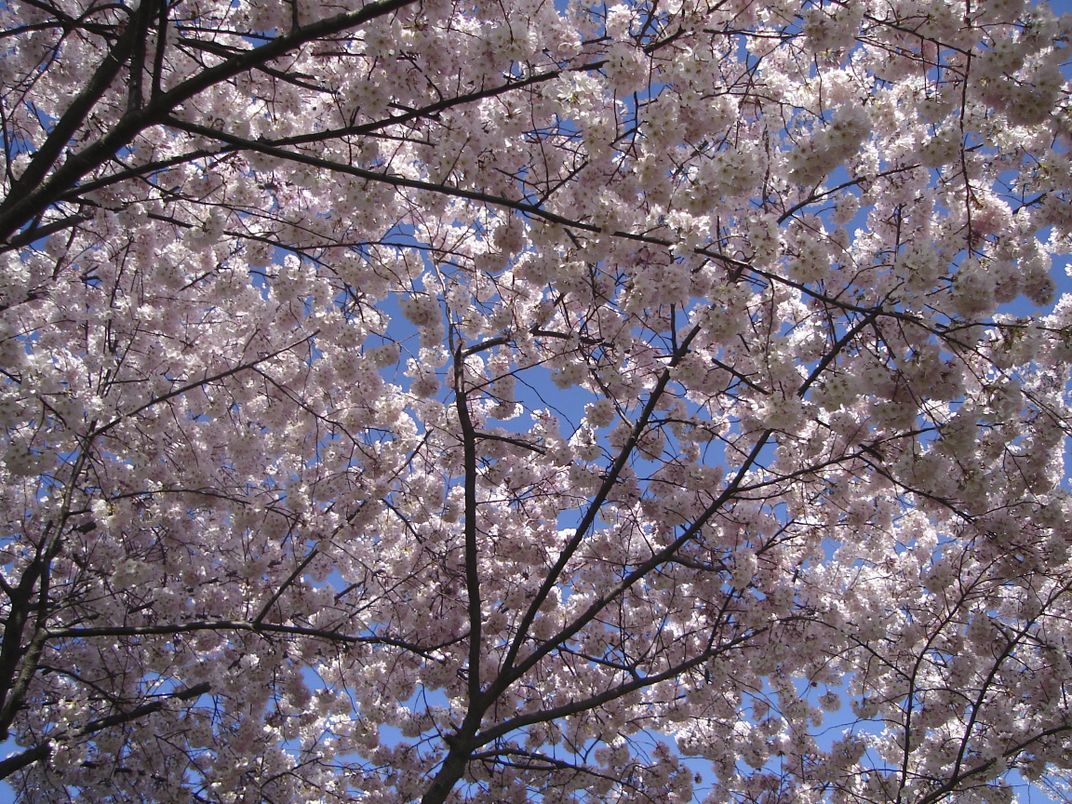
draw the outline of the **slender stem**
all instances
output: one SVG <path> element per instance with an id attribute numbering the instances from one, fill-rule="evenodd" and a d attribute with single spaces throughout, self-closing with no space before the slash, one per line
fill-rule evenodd
<path id="1" fill-rule="evenodd" d="M 464 472 L 464 515 L 465 573 L 468 604 L 469 632 L 468 671 L 468 688 L 470 707 L 479 706 L 481 698 L 480 666 L 482 622 L 479 561 L 477 535 L 477 500 L 476 487 L 477 475 L 476 432 L 469 410 L 466 395 L 464 373 L 465 354 L 459 344 L 454 360 L 454 381 L 455 399 L 462 437 Z"/>

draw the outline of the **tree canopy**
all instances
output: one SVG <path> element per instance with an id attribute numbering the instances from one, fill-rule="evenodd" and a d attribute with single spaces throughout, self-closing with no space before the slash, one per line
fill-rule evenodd
<path id="1" fill-rule="evenodd" d="M 1072 238 L 1072 108 L 1065 73 L 1072 19 L 1020 0 L 639 0 L 635 2 L 392 0 L 8 0 L 0 5 L 0 354 L 0 616 L 0 738 L 17 745 L 0 770 L 25 800 L 374 801 L 1009 801 L 1017 784 L 1061 785 L 1072 767 L 1072 502 L 1066 481 L 1072 306 L 1056 277 Z"/>

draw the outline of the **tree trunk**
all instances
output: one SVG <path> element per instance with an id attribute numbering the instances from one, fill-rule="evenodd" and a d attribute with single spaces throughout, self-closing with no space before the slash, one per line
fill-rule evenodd
<path id="1" fill-rule="evenodd" d="M 428 790 L 422 799 L 422 804 L 442 804 L 465 771 L 471 749 L 467 743 L 456 742 L 451 748 L 443 762 L 439 771 Z"/>

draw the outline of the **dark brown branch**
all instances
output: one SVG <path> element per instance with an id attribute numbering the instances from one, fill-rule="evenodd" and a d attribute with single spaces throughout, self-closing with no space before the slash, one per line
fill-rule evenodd
<path id="1" fill-rule="evenodd" d="M 10 725 L 21 702 L 14 693 L 16 672 L 20 661 L 24 656 L 23 634 L 30 611 L 30 601 L 36 585 L 44 570 L 44 556 L 37 555 L 23 571 L 18 584 L 9 595 L 8 614 L 0 647 L 0 740 L 7 739 Z"/>
<path id="2" fill-rule="evenodd" d="M 211 685 L 205 682 L 169 695 L 162 699 L 144 704 L 124 713 L 119 713 L 91 721 L 68 737 L 61 734 L 15 755 L 0 761 L 0 779 L 6 778 L 15 772 L 33 763 L 47 758 L 51 754 L 53 743 L 67 739 L 85 737 L 114 726 L 125 724 L 162 710 L 169 700 L 187 701 L 211 692 Z"/>
<path id="3" fill-rule="evenodd" d="M 24 221 L 41 212 L 43 208 L 22 215 L 20 221 L 13 220 L 16 212 L 36 191 L 93 108 L 110 86 L 140 40 L 141 32 L 136 24 L 129 23 L 88 81 L 84 89 L 77 94 L 55 124 L 21 175 L 11 188 L 8 195 L 0 206 L 0 239 L 6 240 Z M 13 222 L 7 226 L 3 225 L 10 217 Z"/>
<path id="4" fill-rule="evenodd" d="M 553 708 L 531 712 L 515 716 L 477 734 L 476 739 L 478 745 L 482 745 L 504 736 L 519 728 L 571 716 L 590 710 L 631 693 L 680 676 L 684 673 L 754 638 L 767 629 L 760 628 L 738 636 L 728 642 L 713 646 L 691 658 L 672 666 L 661 672 L 635 678 L 590 697 L 570 702 Z"/>
<path id="5" fill-rule="evenodd" d="M 82 150 L 72 154 L 44 181 L 46 175 L 92 106 L 108 87 L 129 55 L 135 33 L 134 27 L 130 25 L 116 46 L 115 57 L 108 61 L 63 116 L 24 174 L 0 207 L 0 241 L 6 241 L 24 224 L 42 213 L 61 196 L 77 185 L 81 178 L 110 159 L 144 129 L 162 122 L 180 105 L 208 88 L 270 61 L 320 37 L 339 33 L 384 15 L 392 14 L 417 0 L 379 0 L 357 10 L 317 21 L 211 67 L 153 98 L 141 108 L 128 111 L 107 133 Z"/>
<path id="6" fill-rule="evenodd" d="M 289 586 L 294 582 L 318 553 L 318 549 L 314 547 L 303 560 L 288 577 L 276 590 L 254 618 L 252 622 L 255 627 L 259 627 L 272 606 Z"/>
<path id="7" fill-rule="evenodd" d="M 699 333 L 699 328 L 695 327 L 687 334 L 663 371 L 651 392 L 627 439 L 607 473 L 569 541 L 562 549 L 555 563 L 549 571 L 518 625 L 517 632 L 502 662 L 502 670 L 493 687 L 495 696 L 499 694 L 523 672 L 512 673 L 514 664 L 538 612 L 557 582 L 566 565 L 577 551 L 630 458 L 643 432 L 648 425 L 671 378 L 671 370 L 687 355 L 690 344 Z"/>
<path id="8" fill-rule="evenodd" d="M 479 560 L 477 538 L 477 478 L 476 431 L 470 415 L 466 395 L 464 372 L 465 354 L 459 343 L 454 360 L 454 383 L 455 401 L 462 437 L 464 477 L 464 513 L 465 573 L 469 624 L 468 693 L 471 708 L 481 704 L 481 691 L 480 665 L 482 622 Z"/>
<path id="9" fill-rule="evenodd" d="M 656 568 L 671 559 L 686 543 L 695 538 L 710 519 L 736 494 L 774 432 L 770 428 L 762 433 L 732 479 L 714 501 L 671 543 L 640 564 L 616 585 L 599 597 L 572 622 L 535 649 L 515 667 L 504 662 L 504 669 L 494 686 L 496 695 L 522 676 L 557 646 L 563 643 L 579 631 L 611 603 Z M 870 321 L 877 312 L 877 308 L 872 312 L 872 318 L 864 317 L 838 340 L 798 388 L 797 396 L 803 397 L 822 372 Z M 685 350 L 697 330 L 693 330 L 681 345 Z M 520 649 L 520 639 L 516 637 L 511 646 L 512 652 L 515 646 Z M 669 371 L 662 376 L 668 379 Z"/>
<path id="10" fill-rule="evenodd" d="M 108 637 L 164 636 L 205 631 L 237 631 L 307 637 L 343 644 L 387 645 L 403 649 L 431 659 L 431 652 L 456 643 L 461 637 L 456 637 L 434 645 L 424 647 L 402 639 L 375 635 L 357 636 L 319 628 L 237 620 L 210 620 L 166 625 L 78 627 L 51 629 L 44 632 L 46 639 L 79 639 Z"/>
<path id="11" fill-rule="evenodd" d="M 20 233 L 9 240 L 8 248 L 20 248 L 37 240 L 76 226 L 89 220 L 89 215 L 75 214 L 38 226 L 33 227 Z"/>

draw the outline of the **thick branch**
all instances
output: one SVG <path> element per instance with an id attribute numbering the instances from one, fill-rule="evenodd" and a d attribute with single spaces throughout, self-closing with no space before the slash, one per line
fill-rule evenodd
<path id="1" fill-rule="evenodd" d="M 28 221 L 41 214 L 62 195 L 77 185 L 81 178 L 104 163 L 143 130 L 162 121 L 183 103 L 209 88 L 283 55 L 317 38 L 338 33 L 401 9 L 417 0 L 382 0 L 367 5 L 357 11 L 341 14 L 312 23 L 231 58 L 184 81 L 172 89 L 157 95 L 140 108 L 128 110 L 107 133 L 81 151 L 74 153 L 42 184 L 46 175 L 92 106 L 112 82 L 133 46 L 134 26 L 128 26 L 130 42 L 125 32 L 113 66 L 102 65 L 98 73 L 61 120 L 69 120 L 61 134 L 54 130 L 31 164 L 38 166 L 31 172 L 29 168 L 0 207 L 0 240 L 5 241 Z"/>
<path id="2" fill-rule="evenodd" d="M 7 221 L 11 211 L 18 208 L 37 189 L 94 107 L 110 86 L 142 37 L 138 24 L 130 21 L 88 81 L 84 89 L 74 97 L 64 114 L 60 117 L 19 178 L 12 186 L 6 199 L 0 205 L 0 238 L 6 240 L 14 229 L 21 225 L 21 220 L 9 229 L 1 223 Z M 25 214 L 23 220 L 31 218 L 34 214 Z"/>

